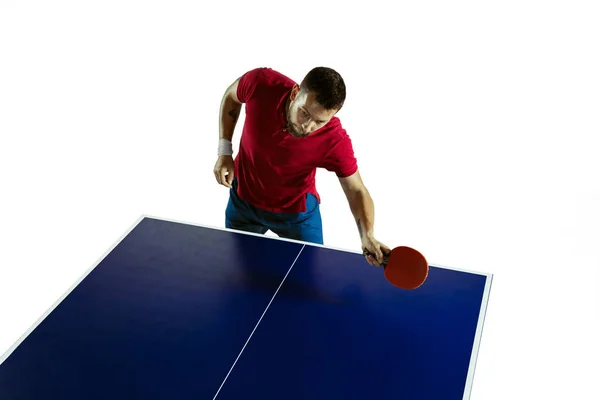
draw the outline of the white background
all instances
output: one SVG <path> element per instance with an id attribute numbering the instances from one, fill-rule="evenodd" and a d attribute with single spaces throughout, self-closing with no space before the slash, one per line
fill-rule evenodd
<path id="1" fill-rule="evenodd" d="M 228 189 L 217 185 L 212 174 L 218 139 L 218 109 L 223 91 L 239 75 L 258 66 L 269 66 L 299 81 L 313 66 L 324 65 L 338 69 L 348 86 L 347 104 L 339 115 L 353 140 L 363 178 L 376 203 L 376 237 L 391 246 L 403 244 L 420 248 L 432 263 L 495 274 L 471 398 L 475 400 L 551 398 L 598 399 L 600 298 L 599 77 L 599 14 L 592 1 L 477 1 L 359 2 L 270 2 L 116 1 L 86 2 L 0 1 L 0 354 L 4 352 L 143 214 L 221 227 Z M 326 245 L 360 250 L 356 227 L 334 174 L 318 171 Z M 237 150 L 242 119 L 233 142 Z"/>

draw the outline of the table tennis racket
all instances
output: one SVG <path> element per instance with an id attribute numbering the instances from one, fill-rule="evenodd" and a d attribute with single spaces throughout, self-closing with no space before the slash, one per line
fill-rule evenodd
<path id="1" fill-rule="evenodd" d="M 384 275 L 391 284 L 401 289 L 412 290 L 421 286 L 427 278 L 429 270 L 428 262 L 424 256 L 418 251 L 412 248 L 405 246 L 399 246 L 392 249 L 390 253 L 384 255 L 383 265 L 384 271 Z M 368 254 L 374 257 L 376 256 L 365 249 L 363 253 L 364 255 Z"/>

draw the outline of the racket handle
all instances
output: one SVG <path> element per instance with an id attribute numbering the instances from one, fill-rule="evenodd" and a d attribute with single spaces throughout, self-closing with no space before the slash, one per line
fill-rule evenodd
<path id="1" fill-rule="evenodd" d="M 389 260 L 389 254 L 383 254 L 383 262 L 382 264 L 384 268 L 387 264 Z M 367 249 L 365 247 L 363 250 L 363 255 L 369 255 L 375 258 L 376 258 L 375 254 L 374 254 Z"/>

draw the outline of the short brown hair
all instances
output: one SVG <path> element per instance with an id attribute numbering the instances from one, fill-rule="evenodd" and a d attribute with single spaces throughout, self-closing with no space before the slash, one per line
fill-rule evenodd
<path id="1" fill-rule="evenodd" d="M 323 107 L 328 110 L 341 109 L 345 101 L 346 95 L 346 89 L 344 81 L 340 74 L 331 68 L 325 67 L 317 67 L 309 71 L 300 84 L 300 90 L 316 93 L 316 101 Z"/>

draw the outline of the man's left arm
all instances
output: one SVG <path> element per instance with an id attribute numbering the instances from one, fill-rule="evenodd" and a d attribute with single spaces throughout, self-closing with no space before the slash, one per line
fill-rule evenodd
<path id="1" fill-rule="evenodd" d="M 374 236 L 374 223 L 375 219 L 374 202 L 362 179 L 358 170 L 354 174 L 343 178 L 338 178 L 348 202 L 351 211 L 357 226 L 362 245 L 363 252 L 366 249 L 377 257 L 366 256 L 367 261 L 374 266 L 381 266 L 383 261 L 383 254 L 389 254 L 390 248 L 376 240 Z"/>

